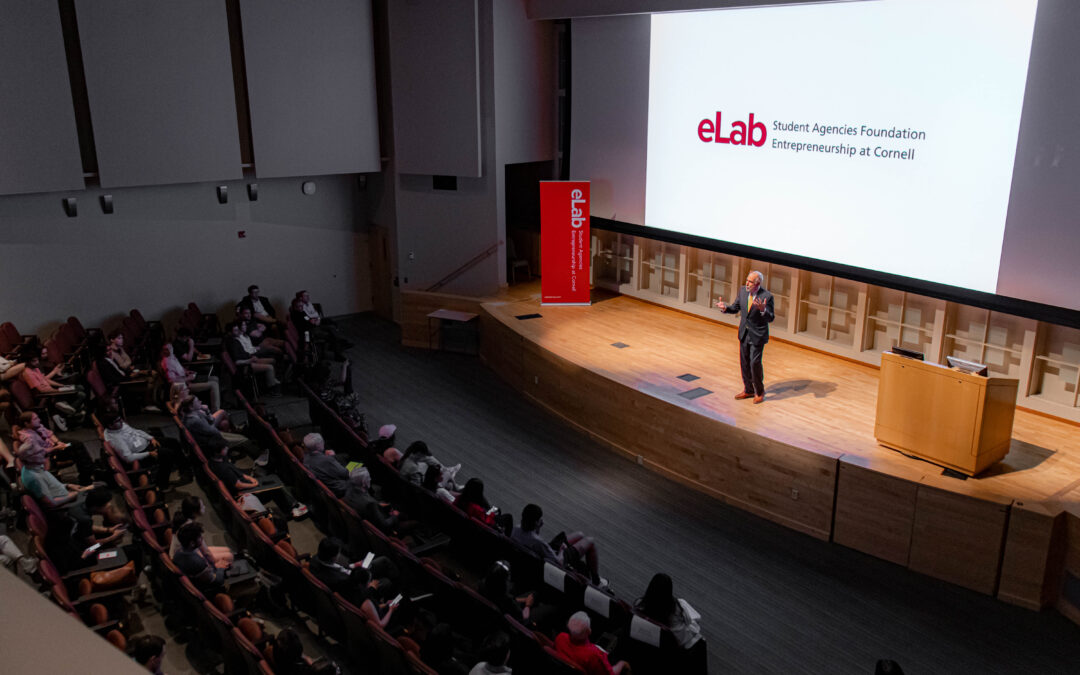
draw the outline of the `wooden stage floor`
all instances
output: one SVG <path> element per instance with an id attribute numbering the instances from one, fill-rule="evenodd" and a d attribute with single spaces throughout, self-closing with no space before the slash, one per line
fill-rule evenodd
<path id="1" fill-rule="evenodd" d="M 627 297 L 596 291 L 593 306 L 545 307 L 540 306 L 538 284 L 525 298 L 521 286 L 514 289 L 516 297 L 487 302 L 482 306 L 490 315 L 528 341 L 580 367 L 637 392 L 774 441 L 918 483 L 969 496 L 1003 502 L 1018 500 L 1057 508 L 1076 504 L 1080 496 L 1080 435 L 1075 425 L 1023 410 L 1016 411 L 1011 449 L 1005 458 L 976 477 L 964 480 L 942 476 L 942 468 L 879 446 L 873 436 L 878 383 L 878 369 L 773 339 L 764 351 L 766 398 L 763 404 L 734 400 L 733 395 L 742 390 L 735 328 Z M 688 401 L 680 393 L 700 387 L 713 392 Z M 540 313 L 541 319 L 517 320 L 515 316 Z M 689 382 L 678 378 L 688 373 L 700 378 Z"/>

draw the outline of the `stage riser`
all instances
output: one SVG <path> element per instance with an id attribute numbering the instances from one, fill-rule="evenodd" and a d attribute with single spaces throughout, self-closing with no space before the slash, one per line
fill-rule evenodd
<path id="1" fill-rule="evenodd" d="M 1053 603 L 1057 596 L 1062 578 L 1066 541 L 1066 515 L 1060 511 L 1054 512 L 1040 505 L 1017 502 L 1012 505 L 1002 567 L 998 598 L 1034 610 L 1039 610 Z"/>
<path id="2" fill-rule="evenodd" d="M 907 479 L 870 470 L 847 462 L 842 457 L 839 463 L 839 475 L 833 537 L 834 542 L 907 567 L 910 553 L 912 528 L 914 524 L 918 485 Z"/>
<path id="3" fill-rule="evenodd" d="M 582 368 L 525 340 L 498 322 L 484 324 L 483 356 L 488 365 L 510 382 L 519 381 L 523 393 L 562 418 L 628 456 L 664 468 L 665 474 L 756 514 L 821 539 L 830 537 L 835 486 L 836 457 L 809 453 L 714 420 L 674 404 L 637 392 L 598 374 Z M 520 369 L 517 355 L 505 345 L 521 345 Z M 490 344 L 503 345 L 496 351 L 486 351 Z"/>
<path id="4" fill-rule="evenodd" d="M 624 318 L 625 309 L 604 303 L 592 309 L 602 315 L 605 326 L 579 329 L 545 316 L 544 324 L 516 320 L 514 316 L 544 310 L 534 302 L 516 300 L 488 304 L 477 298 L 403 292 L 403 344 L 428 347 L 426 314 L 438 308 L 480 313 L 480 358 L 514 389 L 621 456 L 725 502 L 791 528 L 909 568 L 1035 610 L 1054 604 L 1061 613 L 1080 624 L 1080 598 L 1068 599 L 1061 593 L 1066 570 L 1080 580 L 1080 516 L 1061 507 L 1080 503 L 1080 488 L 1055 494 L 1054 499 L 1013 505 L 1013 499 L 984 488 L 1002 483 L 969 484 L 941 477 L 939 468 L 920 462 L 910 463 L 875 454 L 845 454 L 797 447 L 738 427 L 710 410 L 675 398 L 644 371 L 628 382 L 625 374 L 579 365 L 556 352 L 583 336 L 594 341 L 598 334 L 628 334 L 631 323 L 645 327 L 635 336 L 640 343 L 656 333 L 658 321 Z M 701 340 L 699 324 L 681 325 L 677 334 L 692 342 Z M 1046 448 L 1067 441 L 1071 433 L 1045 436 Z M 676 340 L 674 359 L 686 361 L 686 349 Z M 559 319 L 579 317 L 579 313 L 565 312 Z M 854 410 L 854 424 L 865 424 Z M 864 386 L 838 377 L 847 386 Z M 1012 464 L 1029 457 L 1021 452 Z"/>
<path id="5" fill-rule="evenodd" d="M 1001 599 L 1035 609 L 1054 601 L 1054 573 L 1051 565 L 1038 562 L 1051 559 L 1045 523 L 1025 517 L 1010 525 L 1010 501 L 1002 498 L 979 499 L 921 484 L 926 470 L 901 475 L 877 472 L 847 461 L 843 455 L 829 455 L 795 448 L 736 427 L 630 387 L 563 358 L 526 339 L 486 310 L 482 314 L 481 359 L 511 386 L 596 441 L 634 462 L 640 457 L 646 467 L 728 503 L 798 531 L 835 542 L 946 581 L 987 594 L 998 593 L 999 575 L 1004 574 Z M 1007 573 L 1002 568 L 1005 543 L 1010 544 Z"/>

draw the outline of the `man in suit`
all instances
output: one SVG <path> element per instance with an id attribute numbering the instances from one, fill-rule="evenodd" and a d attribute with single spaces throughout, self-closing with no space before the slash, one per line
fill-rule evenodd
<path id="1" fill-rule="evenodd" d="M 729 305 L 722 300 L 717 301 L 716 306 L 724 313 L 738 313 L 740 317 L 738 336 L 740 343 L 740 364 L 745 389 L 734 397 L 739 400 L 753 397 L 755 405 L 764 401 L 764 393 L 762 357 L 764 347 L 769 338 L 768 324 L 775 319 L 773 295 L 763 288 L 763 275 L 758 271 L 751 271 L 747 276 L 744 287 L 740 289 L 734 302 Z"/>

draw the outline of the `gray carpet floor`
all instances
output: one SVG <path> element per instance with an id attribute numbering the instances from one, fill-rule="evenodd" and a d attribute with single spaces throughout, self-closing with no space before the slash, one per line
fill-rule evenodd
<path id="1" fill-rule="evenodd" d="M 444 463 L 464 463 L 460 476 L 484 478 L 488 500 L 518 517 L 524 504 L 535 501 L 545 509 L 545 535 L 580 530 L 597 539 L 602 572 L 620 597 L 633 602 L 656 571 L 672 575 L 676 592 L 701 612 L 712 673 L 872 673 L 878 658 L 896 659 L 908 673 L 1080 673 L 1080 629 L 1053 611 L 1032 612 L 941 582 L 835 544 L 819 541 L 723 504 L 651 472 L 608 451 L 527 401 L 471 356 L 401 348 L 396 325 L 366 314 L 338 320 L 340 330 L 357 345 L 349 351 L 355 384 L 371 431 L 388 422 L 398 425 L 397 447 L 422 439 Z"/>

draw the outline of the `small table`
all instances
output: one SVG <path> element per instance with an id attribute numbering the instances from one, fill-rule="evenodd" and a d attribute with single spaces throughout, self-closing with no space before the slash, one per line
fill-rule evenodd
<path id="1" fill-rule="evenodd" d="M 440 349 L 443 349 L 442 330 L 443 322 L 447 322 L 463 326 L 467 326 L 478 318 L 478 314 L 460 311 L 445 309 L 439 309 L 427 314 L 428 324 L 429 350 L 432 348 L 432 341 L 433 335 L 437 332 L 432 330 L 432 319 L 437 321 Z M 473 337 L 473 351 L 465 353 L 476 353 L 478 350 L 478 337 L 474 330 Z"/>

